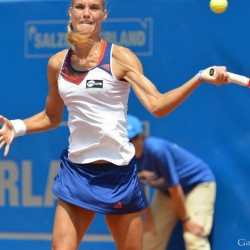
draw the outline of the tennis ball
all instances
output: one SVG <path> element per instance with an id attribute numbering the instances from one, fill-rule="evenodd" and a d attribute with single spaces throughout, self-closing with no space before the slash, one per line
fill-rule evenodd
<path id="1" fill-rule="evenodd" d="M 218 14 L 222 13 L 227 9 L 228 5 L 228 4 L 227 0 L 210 0 L 210 7 L 212 11 Z"/>

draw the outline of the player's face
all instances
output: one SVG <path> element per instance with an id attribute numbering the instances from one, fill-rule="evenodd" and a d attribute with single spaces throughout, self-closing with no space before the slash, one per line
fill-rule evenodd
<path id="1" fill-rule="evenodd" d="M 104 8 L 104 4 L 103 0 L 73 0 L 72 5 L 69 10 L 71 21 L 75 31 L 84 35 L 95 34 L 99 34 L 101 27 L 102 22 L 106 19 L 107 15 L 107 11 Z"/>

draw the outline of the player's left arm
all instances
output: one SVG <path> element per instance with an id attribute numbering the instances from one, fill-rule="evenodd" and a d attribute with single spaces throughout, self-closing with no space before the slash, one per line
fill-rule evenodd
<path id="1" fill-rule="evenodd" d="M 156 87 L 148 78 L 143 75 L 143 69 L 142 65 L 140 61 L 134 53 L 130 50 L 126 48 L 119 46 L 115 46 L 113 52 L 113 70 L 116 77 L 121 80 L 124 80 L 131 84 L 134 92 L 143 105 L 154 115 L 157 117 L 162 117 L 168 114 L 172 111 L 184 101 L 201 83 L 200 79 L 198 78 L 198 74 L 193 77 L 193 78 L 182 85 L 176 88 L 165 93 L 160 93 Z M 218 72 L 216 76 L 209 76 L 209 68 L 203 71 L 202 76 L 203 81 L 213 83 L 217 85 L 221 85 L 228 82 L 229 78 L 226 72 L 226 67 L 216 67 L 217 72 Z"/>

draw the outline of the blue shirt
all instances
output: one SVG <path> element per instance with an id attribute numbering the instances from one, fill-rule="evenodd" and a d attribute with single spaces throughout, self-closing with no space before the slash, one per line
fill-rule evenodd
<path id="1" fill-rule="evenodd" d="M 182 186 L 184 193 L 186 193 L 192 189 L 192 188 L 201 183 L 215 181 L 215 178 L 213 173 L 207 164 L 202 160 L 190 152 L 176 144 L 170 142 L 166 140 L 154 137 L 146 137 L 145 140 L 142 158 L 137 159 L 138 163 L 138 175 L 141 183 L 149 185 L 159 189 L 166 192 L 168 188 L 169 188 L 178 184 Z"/>

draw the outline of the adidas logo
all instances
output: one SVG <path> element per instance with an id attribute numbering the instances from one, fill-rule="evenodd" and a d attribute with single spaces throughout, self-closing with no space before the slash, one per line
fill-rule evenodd
<path id="1" fill-rule="evenodd" d="M 102 64 L 101 67 L 109 71 L 110 71 L 110 64 Z"/>
<path id="2" fill-rule="evenodd" d="M 114 208 L 122 208 L 123 207 L 121 202 L 117 202 L 113 207 Z"/>

